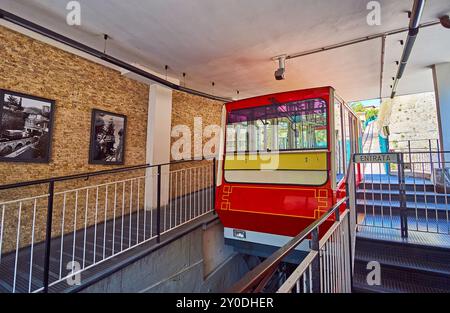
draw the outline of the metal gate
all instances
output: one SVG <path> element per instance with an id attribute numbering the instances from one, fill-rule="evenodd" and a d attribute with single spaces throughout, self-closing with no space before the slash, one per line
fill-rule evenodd
<path id="1" fill-rule="evenodd" d="M 450 153 L 429 152 L 385 153 L 355 154 L 353 158 L 356 173 L 361 173 L 361 180 L 355 187 L 355 193 L 357 213 L 357 225 L 379 228 L 398 229 L 402 237 L 408 237 L 408 231 L 413 231 L 443 234 L 450 234 L 449 214 L 450 188 L 449 171 L 445 156 L 450 157 Z"/>

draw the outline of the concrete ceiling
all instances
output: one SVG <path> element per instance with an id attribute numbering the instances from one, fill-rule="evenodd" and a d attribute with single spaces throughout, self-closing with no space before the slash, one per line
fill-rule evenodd
<path id="1" fill-rule="evenodd" d="M 181 0 L 80 0 L 82 12 L 82 26 L 71 27 L 66 24 L 66 1 L 56 0 L 0 0 L 0 7 L 13 13 L 100 50 L 104 50 L 103 33 L 112 37 L 107 46 L 107 53 L 131 63 L 136 63 L 163 74 L 166 63 L 170 67 L 168 75 L 180 79 L 183 72 L 187 73 L 186 86 L 225 97 L 236 97 L 236 90 L 240 89 L 240 98 L 274 92 L 328 85 L 334 86 L 342 97 L 349 101 L 377 98 L 380 93 L 381 38 L 329 51 L 289 60 L 287 66 L 286 81 L 275 81 L 273 73 L 278 65 L 270 58 L 282 54 L 289 54 L 306 51 L 362 37 L 407 27 L 409 22 L 406 12 L 412 9 L 413 0 L 381 0 L 381 26 L 371 26 L 367 24 L 367 0 L 361 0 Z M 398 95 L 434 90 L 430 65 L 450 61 L 450 31 L 438 25 L 423 29 L 420 33 L 405 74 L 398 87 Z M 387 37 L 383 86 L 383 97 L 390 96 L 391 77 L 395 76 L 397 69 L 395 61 L 400 59 L 403 48 L 398 41 L 406 39 L 406 33 Z M 450 0 L 428 0 L 422 22 L 433 21 L 450 12 Z M 217 86 L 210 86 L 213 80 Z"/>

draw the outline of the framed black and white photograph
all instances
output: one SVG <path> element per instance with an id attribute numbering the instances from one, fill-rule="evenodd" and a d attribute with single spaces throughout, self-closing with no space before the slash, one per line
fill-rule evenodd
<path id="1" fill-rule="evenodd" d="M 55 107 L 55 101 L 15 92 L 0 89 L 0 162 L 7 162 L 46 163 L 50 161 L 53 124 Z"/>
<path id="2" fill-rule="evenodd" d="M 89 159 L 89 163 L 93 164 L 114 165 L 123 165 L 124 163 L 125 141 L 127 118 L 126 116 L 95 109 L 92 111 L 91 134 Z"/>

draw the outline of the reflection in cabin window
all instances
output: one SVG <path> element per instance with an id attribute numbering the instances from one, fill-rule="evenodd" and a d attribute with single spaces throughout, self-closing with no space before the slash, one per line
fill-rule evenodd
<path id="1" fill-rule="evenodd" d="M 327 134 L 327 102 L 321 99 L 311 99 L 309 100 L 296 101 L 285 103 L 275 103 L 271 105 L 231 111 L 228 116 L 227 135 L 227 152 L 265 151 L 280 150 L 278 151 L 295 150 L 302 150 L 325 149 L 328 147 Z"/>

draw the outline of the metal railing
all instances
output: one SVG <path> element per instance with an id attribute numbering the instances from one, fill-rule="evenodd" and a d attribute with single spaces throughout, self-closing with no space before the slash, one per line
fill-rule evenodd
<path id="1" fill-rule="evenodd" d="M 431 233 L 444 234 L 450 234 L 449 212 L 450 208 L 450 177 L 449 172 L 450 164 L 450 152 L 442 151 L 410 151 L 401 153 L 394 153 L 397 157 L 398 162 L 390 163 L 373 162 L 366 164 L 364 172 L 364 181 L 357 187 L 357 199 L 358 225 L 364 226 L 388 229 L 399 229 L 403 237 L 408 237 L 408 230 Z"/>
<path id="2" fill-rule="evenodd" d="M 352 244 L 354 232 L 350 227 L 350 209 L 346 208 L 341 215 L 340 211 L 347 202 L 348 198 L 344 198 L 338 202 L 321 217 L 282 247 L 245 275 L 230 291 L 239 293 L 262 292 L 270 280 L 286 258 L 302 243 L 310 237 L 310 252 L 279 289 L 278 292 L 350 292 L 351 288 L 352 254 Z M 332 222 L 331 226 L 319 241 L 319 227 L 324 227 L 326 222 Z"/>
<path id="3" fill-rule="evenodd" d="M 432 175 L 434 163 L 440 163 L 440 143 L 438 139 L 418 139 L 416 140 L 411 140 L 397 141 L 393 142 L 394 147 L 390 148 L 390 152 L 401 153 L 403 154 L 405 163 L 405 173 L 417 174 L 421 174 Z"/>
<path id="4" fill-rule="evenodd" d="M 276 292 L 280 293 L 351 293 L 352 289 L 352 257 L 350 252 L 352 248 L 351 241 L 350 215 L 349 210 L 345 210 L 345 212 L 341 215 L 318 243 L 314 233 L 312 237 L 312 250 L 301 263 L 292 274 Z"/>
<path id="5" fill-rule="evenodd" d="M 0 186 L 0 292 L 48 292 L 50 287 L 55 286 L 65 281 L 73 280 L 87 270 L 145 243 L 152 242 L 159 243 L 162 235 L 209 213 L 214 210 L 216 164 L 215 160 L 187 161 L 155 165 L 144 165 L 14 184 Z"/>

